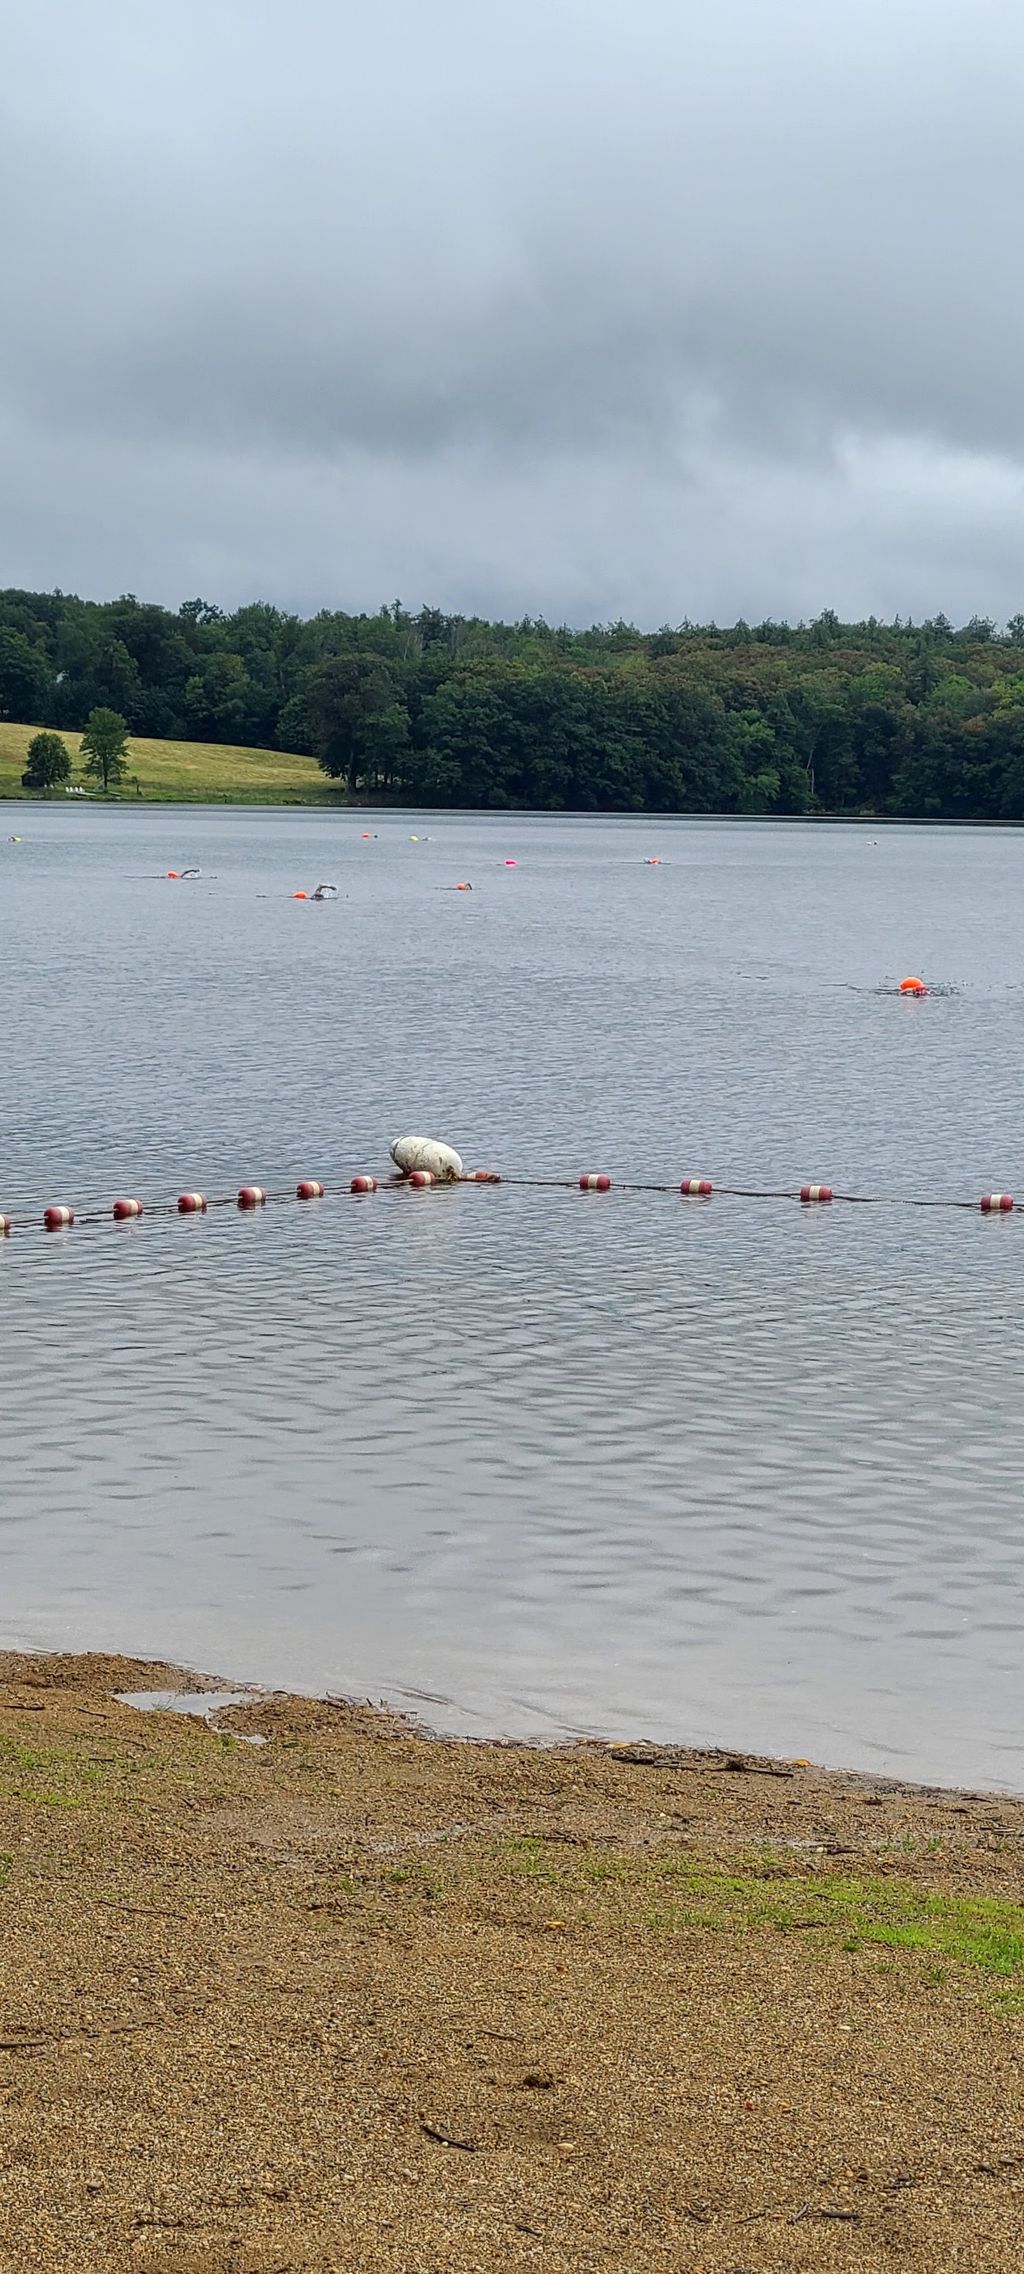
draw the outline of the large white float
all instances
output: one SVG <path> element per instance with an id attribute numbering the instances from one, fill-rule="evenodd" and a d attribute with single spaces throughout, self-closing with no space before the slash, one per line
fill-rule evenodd
<path id="1" fill-rule="evenodd" d="M 438 1182 L 458 1181 L 464 1174 L 463 1160 L 454 1149 L 438 1141 L 415 1135 L 409 1135 L 397 1139 L 390 1148 L 392 1160 L 404 1176 L 416 1171 L 426 1171 Z"/>

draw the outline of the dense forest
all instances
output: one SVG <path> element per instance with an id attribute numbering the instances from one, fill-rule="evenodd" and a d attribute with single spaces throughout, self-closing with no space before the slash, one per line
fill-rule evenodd
<path id="1" fill-rule="evenodd" d="M 831 813 L 998 818 L 1024 818 L 1024 615 L 999 630 L 989 620 L 844 624 L 827 610 L 809 624 L 680 625 L 645 634 L 622 622 L 580 631 L 528 619 L 512 625 L 392 604 L 371 615 L 322 612 L 308 621 L 261 602 L 228 614 L 197 598 L 173 612 L 128 596 L 109 603 L 11 590 L 0 592 L 0 717 L 58 729 L 81 729 L 97 706 L 119 712 L 135 735 L 265 746 L 310 753 L 354 795 L 458 806 L 760 813 Z"/>

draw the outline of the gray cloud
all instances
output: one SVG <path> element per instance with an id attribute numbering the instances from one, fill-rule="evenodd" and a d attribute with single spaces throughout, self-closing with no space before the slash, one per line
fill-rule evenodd
<path id="1" fill-rule="evenodd" d="M 1024 184 L 1018 125 L 1024 78 L 1024 18 L 1014 0 L 715 0 L 521 0 L 514 11 L 461 0 L 395 0 L 372 21 L 348 0 L 93 0 L 39 0 L 7 29 L 0 101 L 0 196 L 9 219 L 0 260 L 0 579 L 108 593 L 127 588 L 172 601 L 198 589 L 227 604 L 260 593 L 290 606 L 372 605 L 391 593 L 472 609 L 574 618 L 799 615 L 829 603 L 849 613 L 1010 611 L 1024 601 L 1024 398 L 1018 385 L 1024 330 L 1014 259 Z"/>

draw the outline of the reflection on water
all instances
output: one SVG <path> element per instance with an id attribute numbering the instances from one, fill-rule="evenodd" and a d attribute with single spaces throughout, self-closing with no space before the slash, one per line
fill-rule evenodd
<path id="1" fill-rule="evenodd" d="M 477 1187 L 100 1227 L 50 1239 L 21 1232 L 0 1253 L 4 1340 L 3 1641 L 149 1652 L 252 1681 L 411 1699 L 434 1725 L 545 1734 L 575 1728 L 772 1748 L 925 1776 L 1024 1785 L 1020 1722 L 1022 1222 L 926 1211 L 810 1210 L 775 1202 Z M 306 815 L 24 813 L 22 846 L 0 848 L 7 1066 L 0 1208 L 268 1185 L 381 1169 L 400 1128 L 432 1129 L 482 1166 L 716 1180 L 971 1196 L 1015 1186 L 1021 996 L 1007 956 L 1024 852 L 1017 834 L 891 831 L 867 857 L 860 830 L 430 818 L 428 844 L 399 816 L 360 822 Z M 908 1005 L 873 991 L 908 970 L 962 972 L 957 990 Z M 292 890 L 334 876 L 338 901 L 293 903 Z M 195 863 L 205 875 L 181 896 L 165 870 Z M 471 877 L 472 900 L 439 888 Z"/>

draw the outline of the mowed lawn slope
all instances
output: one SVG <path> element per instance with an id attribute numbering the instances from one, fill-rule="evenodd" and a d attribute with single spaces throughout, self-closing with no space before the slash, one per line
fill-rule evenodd
<path id="1" fill-rule="evenodd" d="M 258 748 L 129 737 L 127 776 L 119 794 L 123 802 L 138 803 L 133 776 L 137 778 L 143 801 L 333 804 L 343 797 L 309 756 Z M 27 748 L 38 727 L 0 722 L 0 797 L 22 797 L 21 776 L 27 762 Z M 80 734 L 68 731 L 62 735 L 72 759 L 74 782 L 83 782 L 90 794 L 101 795 L 95 783 L 78 773 Z M 54 803 L 72 803 L 61 789 L 52 793 Z"/>

